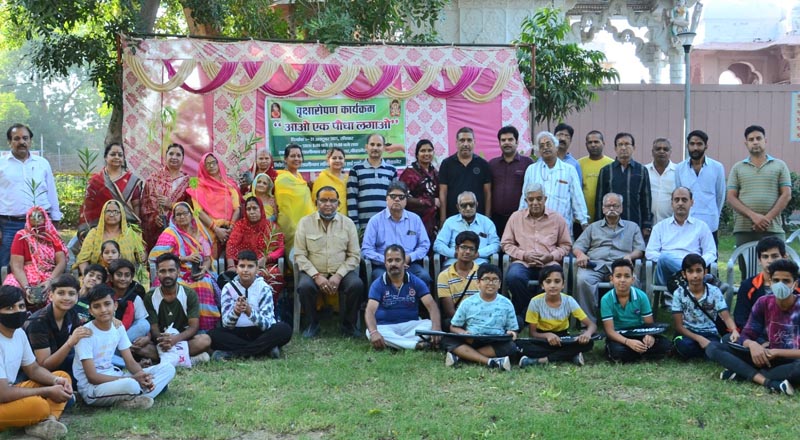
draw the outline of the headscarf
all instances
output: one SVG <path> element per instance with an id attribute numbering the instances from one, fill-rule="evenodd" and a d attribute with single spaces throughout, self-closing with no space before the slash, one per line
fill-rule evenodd
<path id="1" fill-rule="evenodd" d="M 214 153 L 206 153 L 201 158 L 198 176 L 198 181 L 196 189 L 186 190 L 199 204 L 202 209 L 214 219 L 231 220 L 233 213 L 233 205 L 232 194 L 238 194 L 238 187 L 235 182 L 228 177 L 225 166 Z M 206 160 L 209 155 L 217 159 L 220 178 L 216 178 L 210 175 L 206 169 L 205 164 Z"/>
<path id="2" fill-rule="evenodd" d="M 245 195 L 245 199 L 252 197 L 254 197 L 258 199 L 258 195 L 256 193 L 256 185 L 259 178 L 264 177 L 268 179 L 270 184 L 270 189 L 268 192 L 269 197 L 275 198 L 274 193 L 275 186 L 274 179 L 270 177 L 268 173 L 261 173 L 256 175 L 251 185 L 251 191 Z M 273 206 L 265 205 L 263 211 L 267 218 L 272 218 L 275 214 Z M 263 203 L 259 198 L 259 202 L 263 204 Z"/>
<path id="3" fill-rule="evenodd" d="M 272 237 L 274 227 L 264 214 L 264 207 L 262 201 L 256 197 L 250 196 L 246 199 L 244 206 L 246 212 L 246 206 L 251 200 L 255 200 L 260 208 L 261 218 L 256 222 L 251 222 L 245 212 L 239 220 L 234 224 L 230 239 L 227 244 L 227 255 L 235 258 L 241 250 L 252 250 L 260 257 L 264 255 L 267 248 L 267 239 L 272 246 L 273 241 Z"/>
<path id="4" fill-rule="evenodd" d="M 277 172 L 274 168 L 274 158 L 268 150 L 267 153 L 270 157 L 270 165 L 268 169 L 264 172 L 259 173 L 258 170 L 257 159 L 259 151 L 256 151 L 256 159 L 251 170 L 253 174 L 267 174 L 274 183 L 277 176 Z M 255 183 L 255 178 L 254 181 Z"/>
<path id="5" fill-rule="evenodd" d="M 140 232 L 127 224 L 126 216 L 122 215 L 120 222 L 120 235 L 112 239 L 120 245 L 121 258 L 128 259 L 137 265 L 143 263 L 145 260 L 144 246 Z M 120 205 L 117 200 L 109 200 L 103 206 L 97 226 L 86 238 L 80 256 L 84 254 L 83 248 L 87 249 L 89 256 L 84 260 L 78 259 L 92 263 L 101 261 L 103 236 L 105 229 L 105 213 L 109 205 L 113 203 Z"/>
<path id="6" fill-rule="evenodd" d="M 170 214 L 169 223 L 162 236 L 166 233 L 170 236 L 172 240 L 163 240 L 160 236 L 158 242 L 150 253 L 150 260 L 154 263 L 156 258 L 161 255 L 168 252 L 172 252 L 180 256 L 188 256 L 195 252 L 201 253 L 204 258 L 209 258 L 211 255 L 211 243 L 213 242 L 209 233 L 195 217 L 195 213 L 190 204 L 186 202 L 178 202 L 173 204 Z M 187 208 L 191 218 L 192 225 L 201 234 L 205 237 L 205 241 L 200 241 L 188 231 L 183 229 L 176 225 L 174 217 L 175 209 L 180 206 L 183 206 Z M 189 266 L 182 262 L 181 266 Z M 177 249 L 172 248 L 176 243 Z"/>
<path id="7" fill-rule="evenodd" d="M 32 206 L 26 214 L 26 221 L 24 229 L 24 233 L 21 237 L 27 241 L 31 254 L 35 264 L 37 258 L 43 251 L 42 245 L 48 246 L 51 250 L 58 244 L 63 248 L 63 243 L 57 230 L 51 221 L 46 211 L 41 206 Z M 37 228 L 31 224 L 31 217 L 33 213 L 38 211 L 42 214 L 44 222 Z"/>

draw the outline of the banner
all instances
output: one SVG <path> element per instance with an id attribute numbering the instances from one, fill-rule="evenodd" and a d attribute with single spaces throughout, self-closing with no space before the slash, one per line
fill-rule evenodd
<path id="1" fill-rule="evenodd" d="M 790 132 L 790 141 L 795 142 L 800 142 L 800 92 L 793 92 L 791 96 L 791 105 L 790 126 L 789 124 Z"/>
<path id="2" fill-rule="evenodd" d="M 299 144 L 305 157 L 300 171 L 307 172 L 321 171 L 327 168 L 326 154 L 331 147 L 338 147 L 344 150 L 346 158 L 345 169 L 350 169 L 354 165 L 364 161 L 367 157 L 365 146 L 370 135 L 376 133 L 383 135 L 386 143 L 383 160 L 397 168 L 406 168 L 405 138 L 403 104 L 400 99 L 376 98 L 360 101 L 348 99 L 290 100 L 266 98 L 264 109 L 268 109 L 268 117 L 264 117 L 270 150 L 274 158 L 276 169 L 284 169 L 283 152 L 289 143 Z"/>

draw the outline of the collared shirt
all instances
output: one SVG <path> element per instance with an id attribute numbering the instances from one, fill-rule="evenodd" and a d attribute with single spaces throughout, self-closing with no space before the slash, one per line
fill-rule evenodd
<path id="1" fill-rule="evenodd" d="M 603 296 L 600 303 L 601 321 L 613 320 L 615 331 L 641 327 L 644 323 L 643 319 L 652 315 L 652 309 L 647 295 L 641 290 L 635 287 L 631 286 L 629 300 L 623 308 L 620 304 L 615 289 L 612 289 Z"/>
<path id="2" fill-rule="evenodd" d="M 0 157 L 0 191 L 3 195 L 0 199 L 0 215 L 20 217 L 24 217 L 32 206 L 38 205 L 48 212 L 53 221 L 60 221 L 62 217 L 59 204 L 54 178 L 50 164 L 45 158 L 32 154 L 23 162 L 9 153 L 6 157 Z M 31 186 L 35 186 L 35 197 L 32 193 Z"/>
<path id="3" fill-rule="evenodd" d="M 791 188 L 791 176 L 788 168 L 782 160 L 767 155 L 766 161 L 760 168 L 752 164 L 749 157 L 735 164 L 730 171 L 727 183 L 727 190 L 736 190 L 740 201 L 746 206 L 757 213 L 764 215 L 774 206 L 780 195 L 780 188 L 787 186 Z M 734 225 L 733 232 L 752 232 L 753 224 L 749 217 L 740 214 L 734 210 Z M 779 214 L 772 221 L 767 232 L 780 233 L 784 232 L 782 226 L 782 219 Z"/>
<path id="4" fill-rule="evenodd" d="M 453 264 L 439 274 L 437 278 L 437 290 L 438 298 L 448 297 L 452 299 L 454 303 L 459 303 L 464 296 L 468 297 L 480 293 L 478 286 L 478 281 L 476 275 L 479 264 L 475 263 L 466 278 L 460 276 Z M 471 277 L 471 280 L 467 286 L 467 282 Z"/>
<path id="5" fill-rule="evenodd" d="M 582 251 L 589 257 L 590 261 L 597 264 L 594 270 L 599 271 L 606 267 L 610 270 L 610 265 L 614 260 L 622 258 L 636 250 L 645 251 L 645 243 L 639 227 L 634 223 L 620 219 L 615 229 L 610 227 L 604 219 L 589 225 L 575 242 L 573 247 Z"/>
<path id="6" fill-rule="evenodd" d="M 688 288 L 681 286 L 674 292 L 671 308 L 672 314 L 683 314 L 683 325 L 693 333 L 717 333 L 715 321 L 719 313 L 729 310 L 723 295 L 719 288 L 713 285 L 704 284 L 704 292 L 700 299 L 690 298 L 689 295 L 695 295 Z M 710 316 L 713 320 L 708 317 L 706 313 Z M 698 308 L 698 304 L 702 309 Z"/>
<path id="7" fill-rule="evenodd" d="M 399 178 L 395 167 L 382 160 L 378 167 L 373 167 L 367 159 L 363 162 L 355 165 L 350 169 L 347 185 L 347 201 L 348 215 L 359 229 L 364 229 L 371 217 L 386 207 L 386 195 L 389 184 Z"/>
<path id="8" fill-rule="evenodd" d="M 371 284 L 368 295 L 368 299 L 379 303 L 375 314 L 376 325 L 384 325 L 401 323 L 419 319 L 419 306 L 422 298 L 430 293 L 427 284 L 412 274 L 406 272 L 402 284 L 399 289 L 394 285 L 386 272 Z"/>
<path id="9" fill-rule="evenodd" d="M 529 157 L 516 154 L 514 158 L 510 163 L 505 160 L 503 156 L 494 158 L 489 161 L 489 166 L 492 178 L 492 214 L 508 216 L 518 209 L 520 196 L 522 192 L 525 173 L 528 167 L 533 164 L 533 160 Z"/>
<path id="10" fill-rule="evenodd" d="M 519 203 L 519 209 L 527 209 L 528 205 L 525 199 L 524 189 L 534 183 L 540 183 L 543 187 L 547 198 L 546 207 L 557 212 L 569 223 L 575 220 L 584 225 L 589 222 L 588 214 L 579 178 L 574 168 L 557 158 L 555 164 L 551 169 L 541 158 L 526 170 L 522 194 Z"/>
<path id="11" fill-rule="evenodd" d="M 604 156 L 600 159 L 596 160 L 591 159 L 589 155 L 578 159 L 582 171 L 583 191 L 586 204 L 590 219 L 595 219 L 595 199 L 597 192 L 598 181 L 600 174 L 600 170 L 605 166 L 615 161 L 608 156 Z"/>
<path id="12" fill-rule="evenodd" d="M 686 187 L 691 190 L 694 202 L 689 214 L 706 223 L 712 232 L 719 230 L 719 221 L 726 197 L 725 173 L 724 167 L 721 163 L 706 156 L 699 173 L 696 173 L 691 164 L 691 159 L 682 162 L 676 167 L 675 182 L 675 187 Z"/>
<path id="13" fill-rule="evenodd" d="M 581 186 L 583 185 L 583 181 L 581 165 L 580 165 L 579 161 L 572 156 L 568 151 L 562 161 L 574 167 L 576 170 Z"/>
<path id="14" fill-rule="evenodd" d="M 334 273 L 344 277 L 351 271 L 357 270 L 361 257 L 357 228 L 351 219 L 338 213 L 326 226 L 319 213 L 315 212 L 301 219 L 298 224 L 295 237 L 294 250 L 295 259 L 301 271 L 312 277 L 318 273 L 329 275 Z"/>
<path id="15" fill-rule="evenodd" d="M 52 302 L 44 308 L 37 311 L 28 318 L 27 324 L 25 330 L 28 336 L 32 349 L 36 350 L 49 348 L 52 354 L 65 344 L 72 332 L 82 324 L 74 307 L 65 313 L 60 329 L 55 320 Z"/>
<path id="16" fill-rule="evenodd" d="M 484 184 L 491 184 L 491 173 L 488 162 L 479 156 L 473 154 L 471 161 L 466 165 L 462 164 L 456 154 L 443 159 L 439 171 L 439 179 L 440 185 L 447 185 L 446 214 L 451 215 L 458 212 L 457 206 L 457 198 L 459 194 L 465 191 L 472 191 L 476 196 L 478 204 L 478 213 L 486 214 L 486 200 L 484 194 Z"/>
<path id="17" fill-rule="evenodd" d="M 653 224 L 657 223 L 673 214 L 671 203 L 671 196 L 673 191 L 676 187 L 676 164 L 670 161 L 664 170 L 663 174 L 659 174 L 655 167 L 654 161 L 644 166 L 648 170 L 650 182 L 652 204 L 651 208 L 653 215 Z"/>
<path id="18" fill-rule="evenodd" d="M 646 248 L 646 258 L 651 261 L 657 261 L 662 254 L 671 255 L 681 259 L 689 253 L 694 253 L 702 256 L 707 265 L 717 260 L 716 246 L 709 228 L 705 223 L 689 216 L 681 226 L 673 216 L 658 223 L 654 226 Z"/>
<path id="19" fill-rule="evenodd" d="M 481 214 L 476 213 L 472 223 L 468 224 L 459 213 L 447 219 L 438 233 L 434 245 L 434 252 L 438 253 L 447 257 L 445 264 L 450 265 L 456 261 L 455 254 L 455 240 L 457 235 L 464 231 L 472 231 L 479 235 L 480 245 L 478 251 L 478 258 L 474 261 L 478 265 L 488 262 L 490 256 L 498 253 L 500 248 L 500 240 L 497 234 L 495 224 L 487 217 Z"/>
<path id="20" fill-rule="evenodd" d="M 518 211 L 512 214 L 505 229 L 501 242 L 502 250 L 515 260 L 525 264 L 528 268 L 534 265 L 522 261 L 526 252 L 533 252 L 552 255 L 555 263 L 560 263 L 571 250 L 570 228 L 566 221 L 558 213 L 546 208 L 544 214 L 537 219 L 531 216 L 528 209 Z"/>
<path id="21" fill-rule="evenodd" d="M 622 219 L 634 222 L 642 229 L 648 229 L 653 227 L 651 207 L 651 199 L 650 180 L 647 170 L 639 163 L 633 160 L 629 164 L 624 170 L 618 160 L 615 161 L 601 169 L 595 201 L 595 219 L 599 220 L 602 216 L 602 199 L 605 194 L 612 192 L 623 195 L 623 206 Z"/>
<path id="22" fill-rule="evenodd" d="M 389 245 L 396 244 L 401 245 L 412 262 L 422 260 L 427 254 L 430 248 L 430 242 L 423 224 L 419 216 L 407 210 L 403 211 L 401 218 L 396 222 L 392 217 L 389 208 L 385 208 L 369 220 L 363 239 L 362 252 L 364 259 L 382 265 L 384 261 L 384 251 Z"/>

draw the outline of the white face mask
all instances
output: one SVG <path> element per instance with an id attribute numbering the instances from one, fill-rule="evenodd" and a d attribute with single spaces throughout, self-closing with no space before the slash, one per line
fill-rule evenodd
<path id="1" fill-rule="evenodd" d="M 775 297 L 779 300 L 783 300 L 789 297 L 793 292 L 792 288 L 784 283 L 779 282 L 772 284 L 771 289 Z"/>

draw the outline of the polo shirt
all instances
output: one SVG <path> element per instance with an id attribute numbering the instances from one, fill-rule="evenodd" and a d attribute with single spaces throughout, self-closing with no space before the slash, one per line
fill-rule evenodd
<path id="1" fill-rule="evenodd" d="M 419 319 L 419 306 L 422 297 L 430 294 L 428 287 L 421 279 L 410 273 L 406 272 L 402 286 L 398 290 L 389 278 L 388 273 L 384 273 L 381 277 L 375 280 L 370 287 L 368 298 L 378 302 L 378 307 L 375 313 L 376 325 L 396 324 Z"/>
<path id="2" fill-rule="evenodd" d="M 438 298 L 450 297 L 454 303 L 458 303 L 463 296 L 468 297 L 479 293 L 478 282 L 476 275 L 478 264 L 474 264 L 467 277 L 461 277 L 452 265 L 440 273 L 437 278 L 437 290 Z M 472 278 L 466 291 L 468 278 Z"/>
<path id="3" fill-rule="evenodd" d="M 39 310 L 29 317 L 25 329 L 32 349 L 35 350 L 49 348 L 52 354 L 65 344 L 73 331 L 82 324 L 77 312 L 74 307 L 66 313 L 61 328 L 58 327 L 55 320 L 52 304 L 48 304 L 45 308 Z"/>
<path id="4" fill-rule="evenodd" d="M 534 162 L 530 157 L 517 154 L 510 163 L 505 160 L 503 156 L 494 158 L 489 161 L 489 166 L 492 178 L 492 214 L 496 215 L 509 216 L 518 209 L 520 196 L 522 192 L 525 173 L 526 169 Z"/>
<path id="5" fill-rule="evenodd" d="M 569 320 L 570 316 L 574 317 L 577 321 L 582 321 L 588 317 L 573 297 L 565 294 L 561 293 L 561 304 L 557 307 L 552 307 L 546 303 L 546 294 L 543 293 L 536 296 L 531 300 L 527 310 L 525 320 L 527 323 L 536 325 L 537 330 L 541 332 L 559 332 L 569 330 Z"/>
<path id="6" fill-rule="evenodd" d="M 742 161 L 736 163 L 731 170 L 727 182 L 727 190 L 737 190 L 739 199 L 745 206 L 758 213 L 764 215 L 774 206 L 779 197 L 779 189 L 786 186 L 791 188 L 791 179 L 788 167 L 782 160 L 767 155 L 766 162 L 759 167 L 752 164 L 749 157 Z M 740 214 L 734 210 L 734 223 L 733 232 L 752 232 L 753 223 L 748 217 Z M 783 233 L 782 219 L 779 214 L 772 221 L 766 232 Z"/>
<path id="7" fill-rule="evenodd" d="M 622 330 L 640 327 L 643 325 L 643 319 L 652 315 L 652 311 L 649 299 L 643 291 L 637 288 L 632 286 L 629 300 L 625 307 L 621 306 L 616 295 L 615 288 L 606 293 L 601 300 L 600 309 L 601 317 L 602 321 L 613 320 L 615 330 Z"/>
<path id="8" fill-rule="evenodd" d="M 464 191 L 472 191 L 476 196 L 478 204 L 478 213 L 486 214 L 486 202 L 483 189 L 484 184 L 491 183 L 491 173 L 488 162 L 484 159 L 474 154 L 471 161 L 465 166 L 458 160 L 457 153 L 444 159 L 440 165 L 439 174 L 439 183 L 447 186 L 446 214 L 449 216 L 458 212 L 457 205 L 457 196 Z"/>

